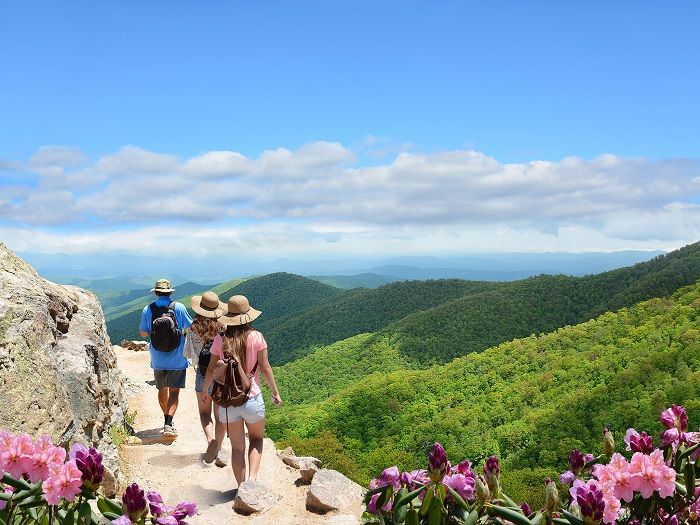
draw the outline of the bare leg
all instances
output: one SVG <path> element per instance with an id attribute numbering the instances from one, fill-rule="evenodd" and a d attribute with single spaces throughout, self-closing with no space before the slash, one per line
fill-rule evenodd
<path id="1" fill-rule="evenodd" d="M 245 442 L 244 425 L 242 420 L 235 422 L 228 422 L 228 431 L 232 449 L 231 464 L 234 476 L 239 486 L 245 479 L 246 472 L 245 457 Z"/>
<path id="2" fill-rule="evenodd" d="M 174 416 L 178 407 L 179 395 L 180 388 L 171 387 L 167 390 L 169 390 L 167 400 L 167 412 L 165 412 L 167 415 Z"/>
<path id="3" fill-rule="evenodd" d="M 220 451 L 225 437 L 226 431 L 226 426 L 224 422 L 219 421 L 218 417 L 215 417 L 215 438 L 219 446 L 217 453 Z M 218 406 L 211 401 L 211 405 L 213 406 L 214 414 L 218 414 Z"/>
<path id="4" fill-rule="evenodd" d="M 249 480 L 256 480 L 257 474 L 259 469 L 263 448 L 263 442 L 265 427 L 265 418 L 255 423 L 250 424 L 246 423 L 246 426 L 248 430 L 249 446 L 248 458 L 249 468 Z"/>
<path id="5" fill-rule="evenodd" d="M 210 397 L 206 396 L 208 399 L 204 400 L 205 393 L 201 392 L 197 392 L 198 405 L 200 421 L 203 430 L 208 444 L 214 437 L 214 423 L 212 420 L 212 403 Z M 220 439 L 218 443 L 222 443 Z"/>
<path id="6" fill-rule="evenodd" d="M 167 386 L 158 390 L 158 401 L 164 415 L 168 415 L 168 406 L 169 390 Z"/>

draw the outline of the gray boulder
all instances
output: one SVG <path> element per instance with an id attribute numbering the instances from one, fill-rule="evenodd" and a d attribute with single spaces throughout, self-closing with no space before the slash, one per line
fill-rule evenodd
<path id="1" fill-rule="evenodd" d="M 282 497 L 271 491 L 261 483 L 257 481 L 248 480 L 243 482 L 239 487 L 234 502 L 234 510 L 239 513 L 247 515 L 255 513 L 261 513 L 267 511 L 276 504 Z"/>
<path id="2" fill-rule="evenodd" d="M 96 447 L 103 455 L 106 469 L 103 489 L 106 494 L 114 494 L 118 489 L 121 479 L 117 452 L 109 436 L 109 428 L 123 424 L 123 415 L 127 407 L 122 376 L 116 365 L 116 358 L 108 338 L 102 310 L 96 295 L 76 287 L 56 285 L 39 277 L 33 268 L 0 243 L 0 385 L 4 394 L 0 397 L 0 428 L 12 432 L 27 432 L 35 438 L 48 433 L 54 442 L 67 447 L 77 442 Z"/>
<path id="3" fill-rule="evenodd" d="M 341 511 L 345 510 L 350 511 L 354 510 L 362 499 L 364 494 L 364 489 L 360 486 L 339 472 L 329 469 L 322 469 L 315 474 L 307 495 L 306 506 L 308 510 L 319 513 L 325 513 L 331 511 L 337 510 Z"/>
<path id="4" fill-rule="evenodd" d="M 283 450 L 277 452 L 277 456 L 282 460 L 284 464 L 296 469 L 301 469 L 302 464 L 306 464 L 311 463 L 315 464 L 320 469 L 323 463 L 318 458 L 305 456 L 300 457 L 295 455 L 293 449 L 290 447 L 288 447 Z"/>
<path id="5" fill-rule="evenodd" d="M 318 465 L 314 462 L 306 458 L 301 458 L 301 461 L 299 463 L 299 468 L 302 482 L 305 484 L 309 484 L 313 481 L 314 476 L 320 469 Z"/>

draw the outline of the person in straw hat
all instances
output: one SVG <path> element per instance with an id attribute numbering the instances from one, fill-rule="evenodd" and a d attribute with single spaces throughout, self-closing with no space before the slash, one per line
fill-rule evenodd
<path id="1" fill-rule="evenodd" d="M 235 356 L 242 364 L 246 372 L 251 375 L 251 386 L 247 402 L 239 407 L 218 408 L 219 421 L 227 422 L 232 451 L 231 463 L 234 476 L 239 486 L 245 479 L 256 480 L 263 449 L 263 441 L 265 426 L 265 407 L 259 383 L 259 372 L 261 372 L 272 393 L 273 402 L 279 406 L 282 402 L 268 358 L 268 348 L 263 334 L 253 328 L 252 322 L 263 313 L 251 307 L 247 298 L 241 294 L 230 298 L 226 306 L 226 310 L 219 320 L 226 328 L 221 349 L 212 347 L 212 362 L 224 359 L 224 355 Z M 245 431 L 244 424 L 248 431 L 249 442 L 248 465 L 248 475 L 246 478 L 245 447 Z"/>
<path id="2" fill-rule="evenodd" d="M 210 366 L 212 348 L 216 347 L 220 351 L 222 344 L 221 333 L 224 327 L 216 320 L 225 312 L 226 306 L 220 302 L 218 295 L 212 291 L 208 291 L 200 296 L 192 296 L 191 301 L 192 310 L 197 314 L 187 334 L 184 350 L 184 356 L 190 360 L 195 369 L 195 390 L 198 401 L 200 420 L 207 444 L 204 460 L 208 464 L 214 461 L 218 467 L 224 467 L 228 464 L 225 456 L 220 453 L 225 433 L 225 426 L 215 416 L 212 420 L 213 403 L 210 394 L 214 365 Z"/>
<path id="3" fill-rule="evenodd" d="M 183 353 L 185 338 L 180 335 L 179 344 L 176 348 L 170 351 L 160 351 L 155 349 L 152 340 L 149 346 L 149 350 L 156 386 L 158 390 L 158 400 L 164 416 L 163 435 L 175 437 L 177 433 L 173 423 L 173 419 L 178 407 L 180 389 L 185 387 L 186 381 L 186 372 L 189 364 Z M 151 333 L 154 321 L 164 315 L 169 315 L 172 307 L 177 330 L 181 333 L 190 326 L 192 321 L 184 305 L 178 302 L 172 302 L 171 295 L 175 290 L 168 279 L 159 279 L 151 291 L 156 295 L 156 300 L 143 309 L 140 325 L 140 335 L 147 338 Z"/>

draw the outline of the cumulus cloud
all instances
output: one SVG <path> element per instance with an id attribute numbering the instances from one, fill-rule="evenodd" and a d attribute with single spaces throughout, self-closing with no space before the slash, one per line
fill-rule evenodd
<path id="1" fill-rule="evenodd" d="M 536 232 L 543 250 L 546 238 L 562 239 L 563 232 L 584 232 L 593 250 L 605 244 L 604 238 L 640 245 L 650 242 L 677 243 L 695 241 L 700 233 L 700 211 L 695 197 L 700 195 L 700 161 L 696 159 L 651 160 L 605 154 L 592 159 L 570 157 L 555 161 L 505 163 L 478 151 L 463 150 L 429 153 L 402 151 L 386 162 L 377 160 L 364 166 L 349 148 L 335 142 L 315 142 L 293 150 L 282 148 L 267 150 L 254 159 L 234 151 L 210 151 L 186 159 L 129 145 L 88 165 L 80 150 L 54 146 L 38 150 L 25 164 L 28 170 L 41 175 L 39 183 L 28 192 L 0 198 L 0 218 L 12 227 L 69 225 L 86 237 L 76 244 L 91 247 L 93 238 L 112 248 L 122 237 L 140 247 L 139 232 L 154 233 L 153 226 L 166 226 L 216 245 L 219 239 L 228 247 L 242 241 L 258 248 L 269 242 L 281 246 L 333 243 L 337 246 L 391 246 L 392 241 L 404 246 L 420 237 L 436 246 L 441 234 L 445 242 L 468 242 L 487 231 L 486 238 L 499 239 L 497 232 Z M 94 223 L 116 229 L 109 235 L 94 233 Z M 169 239 L 169 230 L 162 229 L 155 233 Z"/>

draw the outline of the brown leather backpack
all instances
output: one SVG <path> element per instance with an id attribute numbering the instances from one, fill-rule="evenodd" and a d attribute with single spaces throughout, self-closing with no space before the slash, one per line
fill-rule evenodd
<path id="1" fill-rule="evenodd" d="M 240 407 L 248 401 L 248 395 L 252 386 L 251 379 L 257 368 L 257 361 L 250 374 L 246 374 L 242 364 L 233 356 L 226 356 L 223 360 L 219 360 L 214 368 L 213 377 L 212 400 L 218 405 L 225 408 L 230 407 Z"/>

